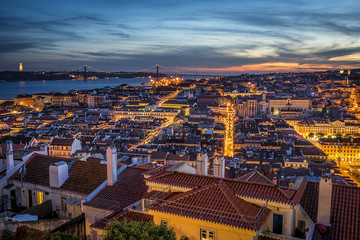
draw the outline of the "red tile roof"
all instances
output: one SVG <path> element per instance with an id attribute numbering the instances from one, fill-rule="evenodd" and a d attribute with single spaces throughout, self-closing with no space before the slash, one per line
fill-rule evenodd
<path id="1" fill-rule="evenodd" d="M 128 221 L 148 222 L 153 221 L 153 216 L 149 214 L 142 212 L 127 209 L 125 210 L 120 210 L 116 211 L 105 217 L 104 218 L 97 221 L 93 224 L 91 226 L 92 228 L 103 229 L 106 227 L 107 223 L 113 221 L 117 220 L 118 221 L 122 221 L 126 219 Z"/>
<path id="2" fill-rule="evenodd" d="M 270 209 L 264 208 L 248 202 L 236 196 L 226 183 L 222 180 L 184 193 L 178 194 L 166 200 L 161 200 L 149 207 L 151 210 L 173 214 L 217 223 L 252 230 L 259 230 L 271 212 Z"/>
<path id="3" fill-rule="evenodd" d="M 346 239 L 347 240 L 360 240 L 360 188 L 342 185 L 333 184 L 331 211 L 330 219 L 331 227 L 330 231 L 331 239 L 338 240 Z"/>
<path id="4" fill-rule="evenodd" d="M 103 161 L 104 160 L 99 158 L 93 157 L 89 157 L 85 160 L 88 162 L 90 162 L 100 164 L 102 160 Z"/>
<path id="5" fill-rule="evenodd" d="M 171 166 L 159 166 L 161 167 L 157 167 L 151 170 L 144 173 L 144 175 L 150 176 L 154 177 L 163 173 Z"/>
<path id="6" fill-rule="evenodd" d="M 152 200 L 165 200 L 177 194 L 179 194 L 182 192 L 165 192 L 153 190 L 153 191 L 146 193 L 143 197 L 143 199 Z"/>
<path id="7" fill-rule="evenodd" d="M 267 200 L 289 204 L 297 204 L 300 200 L 299 198 L 293 199 L 296 194 L 296 190 L 284 187 L 280 187 L 273 184 L 255 183 L 238 180 L 227 179 L 223 179 L 230 188 L 234 190 L 235 194 L 239 196 Z M 168 172 L 163 174 L 156 176 L 151 177 L 145 180 L 147 181 L 176 186 L 192 189 L 198 187 L 210 184 L 218 181 L 223 178 L 216 178 L 218 177 L 200 175 L 178 172 Z"/>
<path id="8" fill-rule="evenodd" d="M 256 170 L 253 171 L 242 176 L 237 178 L 237 180 L 240 180 L 250 182 L 259 183 L 270 184 L 275 185 L 272 181 L 258 171 Z"/>
<path id="9" fill-rule="evenodd" d="M 151 155 L 151 159 L 152 161 L 159 160 L 166 160 L 166 157 L 168 153 L 166 152 L 152 152 Z"/>
<path id="10" fill-rule="evenodd" d="M 183 155 L 169 154 L 166 159 L 167 160 L 172 161 L 170 160 L 181 161 L 189 161 L 190 157 L 190 155 Z"/>
<path id="11" fill-rule="evenodd" d="M 116 183 L 112 186 L 107 186 L 103 189 L 90 201 L 84 204 L 88 206 L 109 210 L 120 209 L 125 208 L 139 200 L 147 193 L 148 188 L 145 183 L 143 173 L 148 170 L 140 168 L 134 167 L 128 167 L 121 172 Z"/>
<path id="12" fill-rule="evenodd" d="M 26 145 L 20 144 L 13 144 L 13 151 L 21 150 L 24 149 Z M 5 143 L 2 147 L 1 151 L 0 152 L 1 154 L 5 155 L 7 152 L 7 146 Z"/>
<path id="13" fill-rule="evenodd" d="M 38 154 L 36 152 L 26 163 L 26 173 L 23 177 L 23 182 L 35 184 L 49 187 L 49 168 L 50 164 L 55 163 L 61 161 L 65 161 L 68 165 L 71 161 L 72 165 L 69 170 L 69 177 L 59 189 L 66 191 L 71 191 L 79 193 L 88 195 L 106 180 L 107 176 L 106 169 L 106 165 L 101 165 L 93 163 L 71 159 Z M 14 180 L 21 181 L 21 177 L 18 169 L 10 178 L 10 180 Z"/>
<path id="14" fill-rule="evenodd" d="M 67 139 L 54 138 L 50 145 L 65 146 L 71 146 L 74 141 L 74 139 L 70 139 L 66 138 Z"/>
<path id="15" fill-rule="evenodd" d="M 331 226 L 325 236 L 330 236 L 329 239 L 336 240 L 360 240 L 360 187 L 349 186 L 337 184 L 332 184 L 332 195 L 330 219 Z M 319 182 L 308 182 L 304 194 L 300 202 L 301 205 L 315 223 L 317 220 L 319 192 Z"/>
<path id="16" fill-rule="evenodd" d="M 312 221 L 316 223 L 317 221 L 318 202 L 319 192 L 319 183 L 310 181 L 309 180 L 306 186 L 305 191 L 300 201 L 300 204 L 307 213 L 312 220 Z"/>

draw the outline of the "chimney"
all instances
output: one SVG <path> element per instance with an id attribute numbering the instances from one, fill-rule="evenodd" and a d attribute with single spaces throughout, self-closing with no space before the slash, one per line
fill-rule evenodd
<path id="1" fill-rule="evenodd" d="M 109 186 L 112 186 L 117 180 L 117 150 L 115 147 L 111 147 L 109 146 L 106 151 L 107 163 L 107 182 Z"/>
<path id="2" fill-rule="evenodd" d="M 48 156 L 48 149 L 47 145 L 43 144 L 45 145 L 40 145 L 40 151 L 44 152 L 46 156 L 47 154 Z"/>
<path id="3" fill-rule="evenodd" d="M 321 223 L 325 225 L 329 225 L 330 223 L 331 202 L 332 196 L 332 187 L 331 178 L 322 177 L 319 186 L 318 211 L 317 218 L 318 223 Z"/>
<path id="4" fill-rule="evenodd" d="M 49 179 L 50 187 L 59 188 L 63 185 L 63 184 L 68 178 L 68 166 L 66 162 L 62 161 L 54 163 L 52 163 L 49 168 Z"/>
<path id="5" fill-rule="evenodd" d="M 13 147 L 13 142 L 11 141 L 6 141 L 7 150 L 6 155 L 6 167 L 7 171 L 11 170 L 14 166 L 14 162 Z"/>
<path id="6" fill-rule="evenodd" d="M 208 175 L 208 158 L 207 153 L 199 153 L 197 154 L 196 163 L 196 174 L 204 175 Z"/>
<path id="7" fill-rule="evenodd" d="M 225 176 L 225 159 L 220 155 L 216 155 L 218 156 L 215 156 L 213 164 L 214 166 L 214 170 L 213 174 L 215 177 L 219 177 L 224 178 Z"/>
<path id="8" fill-rule="evenodd" d="M 276 186 L 277 184 L 277 177 L 273 177 L 272 183 L 273 182 Z"/>

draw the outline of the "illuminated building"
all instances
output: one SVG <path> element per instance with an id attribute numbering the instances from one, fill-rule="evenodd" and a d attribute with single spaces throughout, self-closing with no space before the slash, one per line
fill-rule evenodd
<path id="1" fill-rule="evenodd" d="M 169 124 L 171 124 L 180 111 L 180 109 L 176 108 L 155 108 L 139 106 L 140 107 L 130 107 L 116 108 L 116 110 L 114 110 L 113 114 L 115 121 L 117 121 L 124 118 L 131 118 L 149 116 L 161 118 L 166 118 L 169 120 Z"/>
<path id="2" fill-rule="evenodd" d="M 235 107 L 237 112 L 237 115 L 241 117 L 257 117 L 267 112 L 268 110 L 268 104 L 266 101 L 266 96 L 267 95 L 264 94 L 260 95 L 256 95 L 250 96 L 246 98 L 239 98 L 241 97 L 236 98 L 236 103 Z"/>
<path id="3" fill-rule="evenodd" d="M 322 151 L 325 152 L 328 156 L 328 160 L 333 160 L 339 163 L 339 159 L 342 162 L 339 164 L 360 165 L 360 138 L 349 138 L 345 139 L 339 138 L 334 139 L 330 138 L 324 138 L 319 140 L 319 145 Z"/>
<path id="4" fill-rule="evenodd" d="M 176 78 L 172 78 L 168 79 L 169 78 L 163 78 L 159 80 L 155 80 L 151 79 L 149 83 L 151 87 L 152 86 L 156 86 L 154 87 L 161 86 L 177 85 L 181 83 L 182 79 L 181 79 L 177 77 Z"/>
<path id="5" fill-rule="evenodd" d="M 81 150 L 81 142 L 77 139 L 66 139 L 54 138 L 50 145 L 49 146 L 49 155 L 54 156 L 65 157 L 69 157 L 73 154 L 78 150 Z"/>
<path id="6" fill-rule="evenodd" d="M 308 121 L 306 122 L 298 122 L 298 123 L 294 125 L 296 131 L 300 134 L 304 136 L 306 136 L 310 133 L 318 134 L 319 133 L 326 135 L 331 134 L 329 135 L 344 134 L 355 134 L 359 133 L 359 124 L 342 122 L 343 121 L 336 121 L 332 122 L 328 121 Z"/>
<path id="7" fill-rule="evenodd" d="M 234 114 L 233 105 L 229 103 L 228 102 L 227 109 L 226 128 L 225 132 L 224 147 L 224 156 L 233 156 L 234 132 Z"/>
<path id="8" fill-rule="evenodd" d="M 23 67 L 21 62 L 19 65 L 19 71 L 22 72 L 23 71 Z"/>
<path id="9" fill-rule="evenodd" d="M 278 98 L 274 98 L 269 100 L 269 108 L 271 112 L 271 113 L 275 114 L 281 110 L 282 109 L 292 109 L 290 108 L 298 109 L 307 110 L 311 108 L 311 100 L 309 99 L 304 99 L 286 98 L 282 98 L 276 99 Z"/>

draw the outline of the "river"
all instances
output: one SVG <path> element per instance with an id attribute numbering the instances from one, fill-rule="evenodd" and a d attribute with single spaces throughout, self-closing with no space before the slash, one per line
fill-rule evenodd
<path id="1" fill-rule="evenodd" d="M 149 78 L 113 78 L 109 79 L 98 79 L 78 80 L 53 80 L 31 81 L 4 82 L 0 82 L 0 99 L 13 99 L 16 95 L 23 94 L 45 93 L 52 92 L 58 92 L 65 93 L 70 90 L 78 90 L 89 89 L 102 88 L 106 86 L 114 87 L 123 84 L 127 84 L 137 86 L 144 82 L 148 84 L 149 82 Z"/>

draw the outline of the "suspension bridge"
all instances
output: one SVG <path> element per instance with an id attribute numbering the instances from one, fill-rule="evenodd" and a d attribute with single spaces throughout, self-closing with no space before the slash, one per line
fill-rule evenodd
<path id="1" fill-rule="evenodd" d="M 198 78 L 202 78 L 211 77 L 211 78 L 228 76 L 235 75 L 233 74 L 215 74 L 191 72 L 184 72 L 176 70 L 176 69 L 163 66 L 157 64 L 150 67 L 133 71 L 129 72 L 117 72 L 115 73 L 128 74 L 135 74 L 140 73 L 149 74 L 153 75 L 154 73 L 156 75 L 156 79 L 159 80 L 160 76 L 168 76 L 191 77 Z M 88 65 L 83 65 L 81 66 L 73 69 L 69 71 L 64 71 L 67 72 L 76 72 L 80 73 L 81 72 L 84 76 L 85 80 L 86 78 L 88 73 L 100 73 L 107 74 L 114 73 L 116 72 L 112 72 L 106 71 L 92 67 Z"/>

